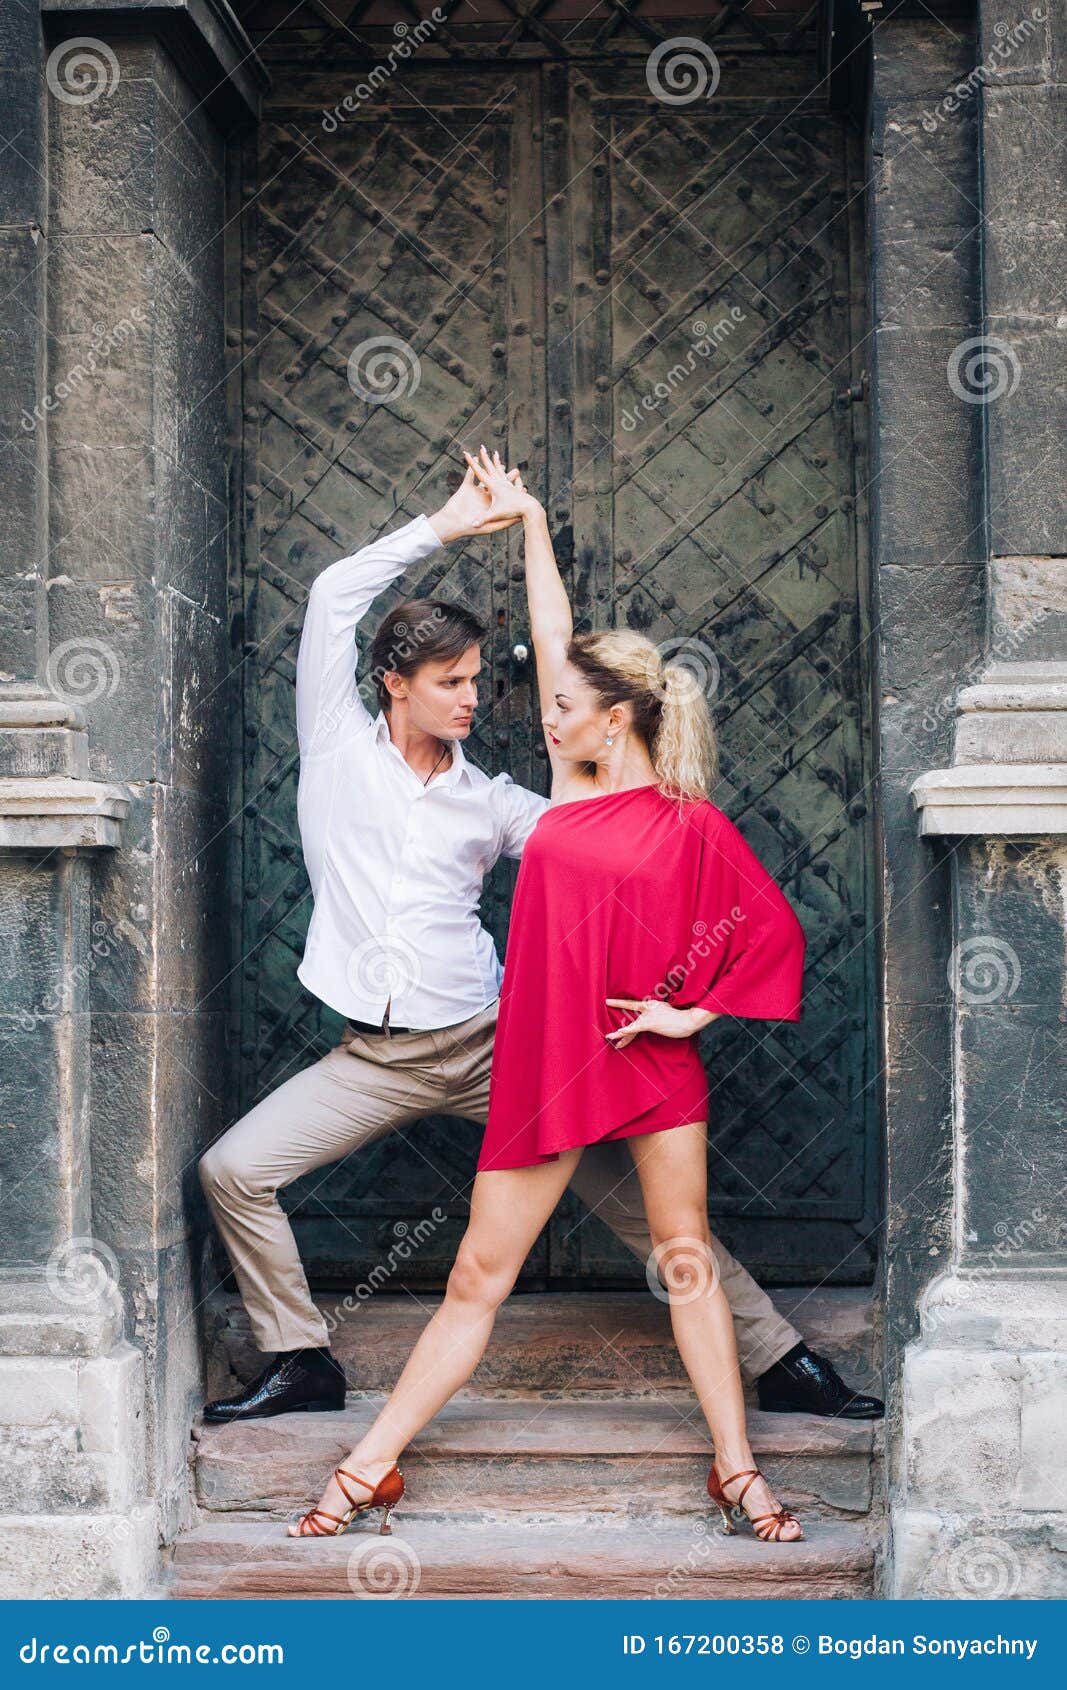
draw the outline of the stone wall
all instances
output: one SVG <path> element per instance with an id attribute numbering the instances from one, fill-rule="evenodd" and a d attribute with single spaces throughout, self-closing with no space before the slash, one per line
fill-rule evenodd
<path id="1" fill-rule="evenodd" d="M 26 1591 L 30 1555 L 40 1595 L 136 1594 L 151 1576 L 155 1549 L 189 1519 L 188 1432 L 201 1400 L 200 1262 L 207 1225 L 195 1164 L 201 1149 L 231 1119 L 227 1023 L 231 920 L 226 873 L 230 836 L 229 747 L 237 684 L 229 652 L 230 479 L 223 258 L 227 135 L 255 109 L 233 17 L 203 0 L 178 10 L 95 13 L 89 45 L 64 46 L 87 31 L 69 0 L 45 0 L 46 33 L 27 7 L 18 12 L 16 119 L 37 149 L 26 175 L 13 177 L 3 259 L 23 304 L 2 350 L 19 406 L 5 421 L 5 479 L 20 496 L 0 570 L 8 616 L 0 682 L 0 911 L 9 991 L 3 1013 L 0 1316 L 0 1416 L 10 1478 L 0 1530 L 0 1589 Z"/>

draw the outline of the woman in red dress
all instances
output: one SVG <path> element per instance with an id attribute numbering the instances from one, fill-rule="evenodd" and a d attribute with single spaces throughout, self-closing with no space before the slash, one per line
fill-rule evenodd
<path id="1" fill-rule="evenodd" d="M 715 744 L 706 696 L 687 669 L 668 663 L 648 638 L 624 628 L 576 636 L 542 507 L 486 448 L 470 464 L 493 499 L 485 520 L 520 515 L 524 525 L 526 575 L 543 725 L 552 773 L 551 803 L 524 846 L 513 906 L 493 1054 L 488 1116 L 465 1234 L 446 1291 L 376 1421 L 328 1485 L 319 1505 L 289 1530 L 296 1536 L 329 1535 L 369 1508 L 391 1509 L 404 1491 L 396 1460 L 405 1446 L 471 1376 L 530 1249 L 568 1184 L 585 1144 L 626 1137 L 638 1171 L 659 1275 L 667 1290 L 674 1336 L 708 1424 L 715 1453 L 707 1486 L 728 1531 L 741 1510 L 764 1540 L 796 1541 L 803 1535 L 795 1514 L 780 1506 L 756 1467 L 747 1436 L 732 1317 L 715 1272 L 707 1219 L 707 1083 L 694 1034 L 720 1015 L 799 1020 L 805 939 L 792 907 L 732 823 L 706 797 L 714 778 Z"/>

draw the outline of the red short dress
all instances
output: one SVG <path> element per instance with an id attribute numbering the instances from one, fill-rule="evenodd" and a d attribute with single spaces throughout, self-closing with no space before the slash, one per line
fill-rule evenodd
<path id="1" fill-rule="evenodd" d="M 493 1053 L 487 1123 L 478 1163 L 479 1171 L 519 1167 L 556 1159 L 563 1150 L 708 1119 L 707 1081 L 694 1036 L 680 1039 L 643 1032 L 620 1051 L 605 1036 L 635 1018 L 632 1011 L 609 1008 L 605 999 L 657 997 L 682 1009 L 696 1005 L 731 1016 L 797 1021 L 800 1013 L 805 937 L 800 922 L 781 891 L 728 817 L 708 800 L 679 803 L 651 785 L 555 805 L 541 815 L 523 850 L 514 897 Z"/>

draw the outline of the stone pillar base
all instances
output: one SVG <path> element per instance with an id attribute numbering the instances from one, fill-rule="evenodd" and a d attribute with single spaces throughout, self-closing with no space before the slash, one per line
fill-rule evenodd
<path id="1" fill-rule="evenodd" d="M 1067 1421 L 1067 1274 L 956 1270 L 935 1281 L 924 1301 L 922 1339 L 910 1347 L 904 1363 L 903 1496 L 892 1520 L 893 1560 L 891 1595 L 902 1598 L 1064 1598 L 1067 1594 L 1067 1484 L 1064 1479 L 1063 1428 Z"/>
<path id="2" fill-rule="evenodd" d="M 0 1489 L 5 1511 L 0 1517 L 0 1599 L 23 1597 L 29 1591 L 41 1599 L 126 1598 L 148 1595 L 156 1582 L 159 1557 L 156 1509 L 146 1493 L 143 1356 L 122 1338 L 122 1313 L 115 1285 L 76 1292 L 69 1283 L 53 1284 L 46 1278 L 0 1281 Z"/>

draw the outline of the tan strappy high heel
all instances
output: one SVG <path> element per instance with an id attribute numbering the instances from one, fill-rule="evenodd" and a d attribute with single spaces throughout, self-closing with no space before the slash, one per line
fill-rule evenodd
<path id="1" fill-rule="evenodd" d="M 300 1519 L 295 1537 L 319 1537 L 342 1534 L 357 1514 L 379 1507 L 384 1511 L 378 1535 L 390 1535 L 392 1530 L 389 1520 L 390 1514 L 404 1494 L 404 1480 L 396 1464 L 374 1487 L 370 1496 L 361 1501 L 352 1498 L 342 1479 L 351 1479 L 371 1490 L 370 1482 L 342 1467 L 334 1469 L 334 1478 L 350 1507 L 344 1516 L 337 1516 L 317 1507 L 310 1510 Z M 327 1526 L 319 1522 L 331 1522 Z"/>
<path id="2" fill-rule="evenodd" d="M 782 1506 L 770 1513 L 753 1517 L 748 1516 L 743 1509 L 744 1497 L 754 1481 L 763 1476 L 759 1469 L 745 1469 L 724 1480 L 720 1480 L 713 1460 L 707 1482 L 708 1493 L 721 1512 L 724 1535 L 736 1535 L 736 1528 L 732 1520 L 742 1518 L 749 1519 L 755 1534 L 761 1541 L 790 1543 L 803 1541 L 803 1531 L 795 1538 L 781 1539 L 782 1527 L 790 1522 L 800 1524 L 796 1514 Z M 725 1487 L 739 1479 L 748 1479 L 733 1503 L 725 1496 Z"/>

